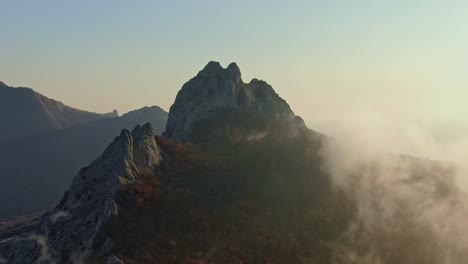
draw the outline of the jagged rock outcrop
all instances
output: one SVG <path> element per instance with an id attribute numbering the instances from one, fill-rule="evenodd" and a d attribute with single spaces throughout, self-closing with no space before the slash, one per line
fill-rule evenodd
<path id="1" fill-rule="evenodd" d="M 108 147 L 101 156 L 88 166 L 80 170 L 74 179 L 72 184 L 59 203 L 54 209 L 43 216 L 37 229 L 33 232 L 20 238 L 16 238 L 0 242 L 0 253 L 11 263 L 31 263 L 43 261 L 55 261 L 52 263 L 72 263 L 77 259 L 86 259 L 95 249 L 93 248 L 96 236 L 104 225 L 119 214 L 119 206 L 115 200 L 116 193 L 124 185 L 138 179 L 142 172 L 154 172 L 161 161 L 161 154 L 151 125 L 148 123 L 142 127 L 138 126 L 131 132 L 124 130 Z M 111 253 L 111 242 L 106 241 L 104 252 Z M 114 263 L 123 263 L 113 259 Z"/>
<path id="2" fill-rule="evenodd" d="M 68 188 L 75 173 L 82 167 L 88 164 L 101 154 L 102 152 L 122 129 L 132 129 L 138 124 L 151 123 L 155 133 L 159 135 L 164 131 L 168 115 L 164 110 L 155 106 L 138 109 L 114 118 L 104 118 L 68 128 L 45 133 L 29 133 L 20 140 L 9 141 L 8 143 L 0 144 L 0 172 L 0 183 L 0 201 L 7 201 L 0 206 L 0 218 L 33 213 L 50 209 L 54 206 L 61 197 L 64 190 Z M 26 200 L 26 196 L 35 198 Z"/>
<path id="3" fill-rule="evenodd" d="M 103 116 L 112 118 L 117 117 L 119 116 L 118 112 L 115 108 L 112 112 L 102 114 Z"/>
<path id="4" fill-rule="evenodd" d="M 208 117 L 214 112 L 221 109 L 235 109 L 252 110 L 260 112 L 274 119 L 296 119 L 295 115 L 286 101 L 279 96 L 267 82 L 256 79 L 252 79 L 249 84 L 242 81 L 240 69 L 235 63 L 231 63 L 225 70 L 218 62 L 211 61 L 193 78 L 183 85 L 170 109 L 168 121 L 164 135 L 173 139 L 185 141 L 189 139 L 194 124 L 203 119 Z"/>
<path id="5" fill-rule="evenodd" d="M 155 136 L 151 126 L 148 124 L 142 127 L 138 126 L 132 131 L 133 143 L 133 160 L 136 166 L 141 170 L 152 172 L 156 166 L 160 163 L 161 159 L 162 159 L 160 151 L 157 145 L 155 140 Z"/>

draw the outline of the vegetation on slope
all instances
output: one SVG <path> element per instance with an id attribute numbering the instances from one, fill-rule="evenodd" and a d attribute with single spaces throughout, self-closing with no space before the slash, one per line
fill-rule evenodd
<path id="1" fill-rule="evenodd" d="M 319 142 L 307 131 L 291 136 L 290 132 L 283 129 L 274 129 L 260 137 L 241 136 L 236 140 L 226 141 L 222 144 L 184 145 L 165 138 L 156 139 L 164 152 L 164 163 L 154 175 L 146 175 L 120 192 L 118 202 L 121 206 L 119 218 L 109 226 L 106 233 L 111 235 L 119 256 L 127 263 L 328 263 L 333 255 L 333 243 L 344 230 L 352 210 L 344 196 L 333 191 L 326 175 L 321 171 L 318 153 Z"/>

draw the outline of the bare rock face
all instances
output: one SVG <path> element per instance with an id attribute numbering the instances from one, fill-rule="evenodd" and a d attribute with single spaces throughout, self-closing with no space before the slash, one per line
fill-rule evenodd
<path id="1" fill-rule="evenodd" d="M 126 264 L 116 256 L 114 255 L 110 256 L 107 260 L 107 264 Z"/>
<path id="2" fill-rule="evenodd" d="M 211 61 L 193 78 L 183 85 L 170 109 L 168 121 L 164 135 L 174 139 L 184 141 L 189 139 L 191 130 L 196 122 L 209 116 L 213 112 L 220 109 L 242 109 L 258 111 L 274 119 L 294 119 L 295 115 L 286 101 L 281 98 L 273 89 L 270 85 L 263 81 L 254 79 L 248 83 L 242 82 L 241 73 L 236 63 L 232 63 L 225 69 L 217 62 Z"/>
<path id="3" fill-rule="evenodd" d="M 156 143 L 154 139 L 155 137 L 151 125 L 148 123 L 142 127 L 137 126 L 132 132 L 134 151 L 134 155 L 133 159 L 135 163 L 135 165 L 141 169 L 146 170 L 151 172 L 161 161 L 161 155 Z"/>
<path id="4" fill-rule="evenodd" d="M 95 249 L 93 248 L 96 236 L 103 226 L 119 214 L 119 206 L 115 201 L 115 195 L 122 186 L 138 179 L 142 172 L 154 172 L 161 161 L 161 156 L 152 127 L 149 123 L 142 127 L 138 126 L 131 132 L 124 130 L 109 146 L 102 155 L 88 166 L 79 171 L 68 191 L 64 195 L 60 203 L 51 211 L 42 216 L 39 227 L 33 232 L 20 238 L 14 238 L 0 243 L 0 254 L 11 263 L 50 263 L 73 263 L 77 261 L 86 259 Z M 106 242 L 106 252 L 112 251 L 109 247 L 112 243 Z"/>

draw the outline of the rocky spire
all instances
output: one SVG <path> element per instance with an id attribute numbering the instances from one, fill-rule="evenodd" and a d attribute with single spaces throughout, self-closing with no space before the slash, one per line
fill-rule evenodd
<path id="1" fill-rule="evenodd" d="M 155 135 L 150 123 L 146 123 L 143 127 L 138 126 L 132 131 L 133 143 L 133 160 L 135 164 L 140 170 L 144 170 L 148 172 L 152 172 L 156 166 L 160 163 L 161 159 L 161 155 L 158 147 L 155 140 Z"/>
<path id="2" fill-rule="evenodd" d="M 3 256 L 11 263 L 32 263 L 43 257 L 39 255 L 38 248 L 44 247 L 48 249 L 48 259 L 53 263 L 71 263 L 70 256 L 61 255 L 65 252 L 72 252 L 86 258 L 86 254 L 90 253 L 96 236 L 99 232 L 101 227 L 119 214 L 119 205 L 115 200 L 117 191 L 124 185 L 134 181 L 140 177 L 141 173 L 154 173 L 156 168 L 161 163 L 161 154 L 151 125 L 148 123 L 141 127 L 137 126 L 132 132 L 124 129 L 121 133 L 107 148 L 102 155 L 88 166 L 80 170 L 74 179 L 72 184 L 58 205 L 54 209 L 43 216 L 39 227 L 28 237 L 0 243 L 0 249 L 7 254 Z M 106 245 L 108 252 L 111 244 L 110 240 Z M 14 253 L 20 249 L 22 251 L 20 255 Z M 19 256 L 25 257 L 18 260 Z"/>
<path id="3" fill-rule="evenodd" d="M 239 68 L 235 62 L 230 63 L 226 69 L 226 73 L 228 78 L 233 80 L 236 83 L 242 83 L 241 73 Z"/>
<path id="4" fill-rule="evenodd" d="M 221 66 L 219 62 L 211 61 L 198 73 L 197 77 L 208 78 L 221 78 L 227 81 L 231 81 L 237 84 L 242 83 L 241 74 L 240 70 L 236 63 L 232 63 L 225 69 Z"/>
<path id="5" fill-rule="evenodd" d="M 209 61 L 206 66 L 199 72 L 202 73 L 216 73 L 223 70 L 223 68 L 220 64 L 219 62 L 213 61 Z"/>
<path id="6" fill-rule="evenodd" d="M 253 80 L 249 83 L 244 83 L 241 77 L 241 72 L 236 63 L 232 63 L 225 69 L 221 66 L 219 62 L 210 61 L 195 77 L 183 85 L 182 89 L 179 92 L 174 103 L 171 107 L 164 135 L 174 139 L 183 141 L 188 140 L 188 136 L 194 125 L 198 121 L 205 118 L 218 109 L 248 109 L 258 111 L 275 118 L 290 118 L 295 116 L 286 101 L 279 97 L 270 85 L 263 81 Z"/>
<path id="7" fill-rule="evenodd" d="M 159 164 L 161 160 L 161 156 L 159 148 L 155 140 L 155 135 L 150 123 L 146 123 L 143 127 L 138 126 L 131 132 L 125 129 L 121 133 L 107 148 L 102 155 L 87 167 L 81 169 L 75 177 L 71 186 L 68 192 L 63 198 L 58 207 L 59 210 L 69 210 L 73 208 L 79 208 L 93 200 L 102 200 L 113 197 L 118 189 L 123 185 L 137 179 L 142 171 L 152 173 Z"/>

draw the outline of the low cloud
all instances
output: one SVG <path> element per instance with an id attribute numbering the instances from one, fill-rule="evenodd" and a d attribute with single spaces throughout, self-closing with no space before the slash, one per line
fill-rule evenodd
<path id="1" fill-rule="evenodd" d="M 62 218 L 68 217 L 70 215 L 66 212 L 61 210 L 57 212 L 50 216 L 50 219 L 52 223 L 55 223 Z"/>
<path id="2" fill-rule="evenodd" d="M 246 136 L 247 140 L 250 141 L 257 141 L 262 139 L 269 135 L 269 132 L 265 131 L 266 132 L 262 132 L 252 133 Z"/>
<path id="3" fill-rule="evenodd" d="M 327 140 L 320 152 L 325 160 L 324 168 L 331 176 L 335 187 L 345 191 L 356 205 L 356 213 L 338 244 L 336 263 L 382 264 L 389 263 L 407 263 L 444 264 L 463 263 L 468 257 L 468 226 L 465 221 L 468 217 L 467 174 L 462 162 L 466 159 L 467 140 L 460 138 L 448 144 L 437 141 L 436 137 L 417 123 L 405 122 L 378 115 L 371 111 L 361 111 L 354 114 L 348 114 L 346 119 L 336 121 L 334 137 Z M 398 153 L 412 154 L 446 161 L 440 162 L 400 155 Z"/>
<path id="4" fill-rule="evenodd" d="M 45 236 L 37 235 L 30 235 L 27 239 L 32 240 L 36 241 L 36 242 L 39 247 L 39 256 L 36 261 L 36 264 L 55 264 L 56 262 L 52 257 L 52 256 L 49 250 L 47 238 Z"/>

